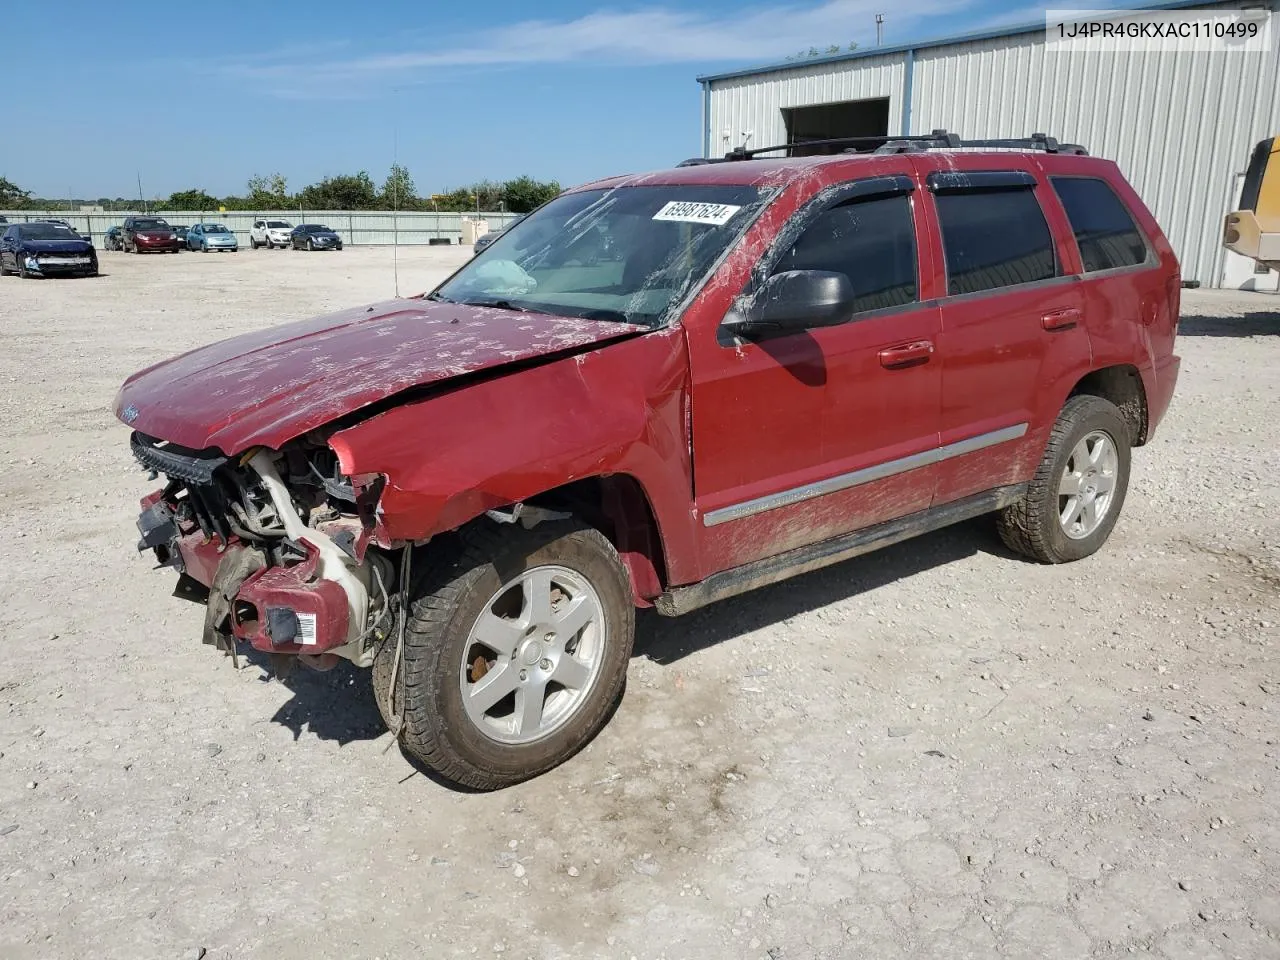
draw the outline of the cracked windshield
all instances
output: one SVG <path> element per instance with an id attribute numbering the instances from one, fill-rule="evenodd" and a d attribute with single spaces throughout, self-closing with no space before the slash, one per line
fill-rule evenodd
<path id="1" fill-rule="evenodd" d="M 656 327 L 665 321 L 668 311 L 698 284 L 767 199 L 766 192 L 752 186 L 639 186 L 571 193 L 554 200 L 503 235 L 435 294 L 435 299 Z"/>

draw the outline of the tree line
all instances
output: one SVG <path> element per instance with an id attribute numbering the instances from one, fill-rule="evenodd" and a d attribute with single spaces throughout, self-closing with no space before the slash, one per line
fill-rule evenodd
<path id="1" fill-rule="evenodd" d="M 539 181 L 526 175 L 502 182 L 486 180 L 429 196 L 419 195 L 409 170 L 395 163 L 382 183 L 377 185 L 367 171 L 326 177 L 291 193 L 286 177 L 278 173 L 250 177 L 243 196 L 215 196 L 200 188 L 187 189 L 145 202 L 150 208 L 198 211 L 234 210 L 239 211 L 311 209 L 316 210 L 389 210 L 460 212 L 473 210 L 527 213 L 561 193 L 561 185 L 555 181 Z M 122 197 L 89 199 L 36 197 L 0 176 L 0 209 L 56 210 L 66 206 L 99 205 L 105 208 L 137 208 L 139 201 Z"/>

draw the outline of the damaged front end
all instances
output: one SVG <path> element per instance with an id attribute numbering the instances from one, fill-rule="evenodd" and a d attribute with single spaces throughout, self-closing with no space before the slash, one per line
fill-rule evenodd
<path id="1" fill-rule="evenodd" d="M 342 657 L 367 667 L 392 620 L 389 597 L 394 588 L 395 566 L 389 553 L 371 542 L 383 477 L 343 478 L 335 455 L 320 437 L 304 437 L 274 451 L 259 446 L 232 458 L 217 450 L 191 450 L 135 431 L 130 442 L 135 457 L 153 478 L 163 474 L 168 483 L 141 501 L 139 551 L 152 550 L 160 566 L 172 566 L 180 573 L 175 595 L 207 604 L 203 641 L 234 654 L 237 642 L 244 641 L 263 653 L 294 656 L 308 665 L 326 669 Z"/>

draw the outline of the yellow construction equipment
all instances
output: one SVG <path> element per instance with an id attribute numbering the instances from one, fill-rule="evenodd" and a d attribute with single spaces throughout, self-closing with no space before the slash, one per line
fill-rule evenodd
<path id="1" fill-rule="evenodd" d="M 1270 268 L 1280 270 L 1280 135 L 1260 142 L 1254 149 L 1246 172 L 1239 210 L 1227 214 L 1224 226 L 1224 245 L 1234 252 L 1249 257 Z"/>

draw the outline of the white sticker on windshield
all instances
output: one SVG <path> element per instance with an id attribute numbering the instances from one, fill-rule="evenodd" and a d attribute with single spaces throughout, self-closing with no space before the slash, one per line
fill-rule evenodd
<path id="1" fill-rule="evenodd" d="M 653 216 L 652 220 L 699 223 L 721 226 L 728 222 L 741 208 L 740 206 L 712 203 L 683 201 L 671 201 L 666 204 Z"/>

